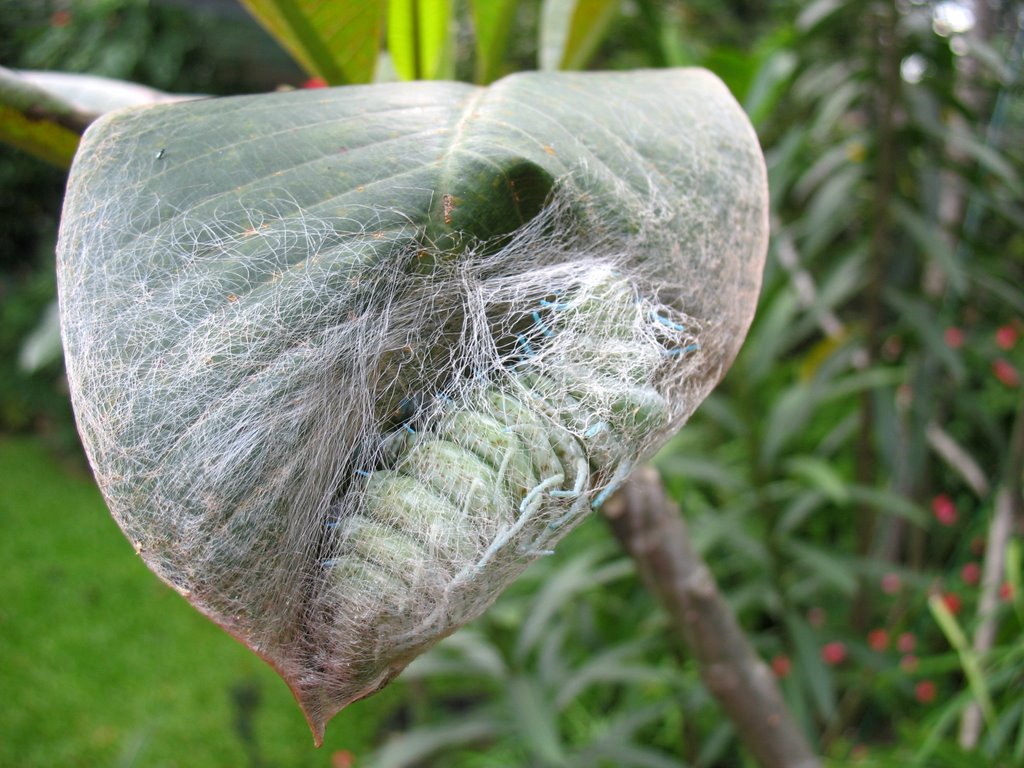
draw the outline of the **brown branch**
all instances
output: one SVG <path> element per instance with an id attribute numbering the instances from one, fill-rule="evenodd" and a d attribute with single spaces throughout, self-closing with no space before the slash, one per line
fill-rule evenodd
<path id="1" fill-rule="evenodd" d="M 649 467 L 638 470 L 627 484 L 603 506 L 603 512 L 617 538 L 635 561 L 642 580 L 668 613 L 673 628 L 685 641 L 696 660 L 705 685 L 732 720 L 740 736 L 762 768 L 817 768 L 821 765 L 787 710 L 773 675 L 766 664 L 759 659 L 720 592 L 708 567 L 690 545 L 687 529 L 677 506 L 666 495 L 657 472 Z"/>

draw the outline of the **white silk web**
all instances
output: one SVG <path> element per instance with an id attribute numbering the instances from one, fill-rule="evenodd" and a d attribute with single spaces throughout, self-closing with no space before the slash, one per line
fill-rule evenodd
<path id="1" fill-rule="evenodd" d="M 540 214 L 508 235 L 483 242 L 448 232 L 438 246 L 401 209 L 348 205 L 345 217 L 303 204 L 285 190 L 196 197 L 196 208 L 176 211 L 146 186 L 145 167 L 125 179 L 103 143 L 134 140 L 127 129 L 94 140 L 79 175 L 105 174 L 106 187 L 130 191 L 131 206 L 93 197 L 86 182 L 69 186 L 58 268 L 68 376 L 83 442 L 112 513 L 147 564 L 198 608 L 263 656 L 289 681 L 319 740 L 326 720 L 347 704 L 379 689 L 418 654 L 481 613 L 532 560 L 545 555 L 687 419 L 732 360 L 753 310 L 765 240 L 763 168 L 750 132 L 728 148 L 739 157 L 716 166 L 687 156 L 695 171 L 679 171 L 701 194 L 682 195 L 652 176 L 646 195 L 582 168 L 559 181 Z"/>

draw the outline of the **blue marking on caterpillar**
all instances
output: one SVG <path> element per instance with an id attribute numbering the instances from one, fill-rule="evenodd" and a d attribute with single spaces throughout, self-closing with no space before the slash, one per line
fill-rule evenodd
<path id="1" fill-rule="evenodd" d="M 554 332 L 544 323 L 539 312 L 535 311 L 531 314 L 535 324 L 542 332 L 545 337 L 550 337 L 554 336 Z"/>
<path id="2" fill-rule="evenodd" d="M 619 487 L 628 475 L 632 468 L 631 463 L 623 461 L 619 466 L 611 479 L 607 485 L 593 500 L 591 504 L 591 509 L 598 509 Z"/>
<path id="3" fill-rule="evenodd" d="M 570 303 L 560 302 L 553 302 L 542 299 L 538 302 L 542 308 L 551 309 L 556 311 L 569 309 L 573 306 Z"/>
<path id="4" fill-rule="evenodd" d="M 519 506 L 519 510 L 520 514 L 525 514 L 530 507 L 534 500 L 540 497 L 546 489 L 564 480 L 564 475 L 555 475 L 546 479 L 531 489 L 523 499 Z"/>
<path id="5" fill-rule="evenodd" d="M 652 310 L 651 317 L 657 322 L 677 332 L 682 332 L 686 330 L 686 326 L 676 323 L 668 318 L 661 315 L 655 311 Z"/>
<path id="6" fill-rule="evenodd" d="M 669 357 L 679 357 L 696 351 L 700 349 L 699 344 L 694 343 L 682 348 L 678 348 L 667 350 L 663 350 L 662 354 Z"/>

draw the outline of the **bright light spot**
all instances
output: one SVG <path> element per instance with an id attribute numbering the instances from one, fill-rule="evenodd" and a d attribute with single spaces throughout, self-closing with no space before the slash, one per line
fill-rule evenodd
<path id="1" fill-rule="evenodd" d="M 920 54 L 915 53 L 904 58 L 901 63 L 901 76 L 904 81 L 911 84 L 915 84 L 920 82 L 927 68 L 926 59 Z"/>
<path id="2" fill-rule="evenodd" d="M 949 44 L 950 48 L 954 55 L 959 56 L 963 56 L 967 54 L 970 49 L 964 37 L 960 36 L 956 36 L 950 39 Z"/>
<path id="3" fill-rule="evenodd" d="M 933 20 L 933 29 L 936 34 L 945 37 L 962 34 L 972 29 L 975 23 L 975 17 L 971 8 L 961 2 L 947 0 L 937 4 L 934 9 Z"/>

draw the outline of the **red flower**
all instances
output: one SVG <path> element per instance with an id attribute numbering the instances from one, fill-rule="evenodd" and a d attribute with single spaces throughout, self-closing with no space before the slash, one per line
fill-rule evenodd
<path id="1" fill-rule="evenodd" d="M 904 672 L 911 673 L 916 670 L 918 663 L 917 657 L 912 654 L 905 654 L 900 661 L 900 667 Z"/>
<path id="2" fill-rule="evenodd" d="M 896 643 L 898 650 L 902 653 L 909 654 L 916 648 L 916 638 L 912 633 L 904 632 L 898 638 Z"/>
<path id="3" fill-rule="evenodd" d="M 771 667 L 777 679 L 782 679 L 788 677 L 791 671 L 792 665 L 791 660 L 787 656 L 779 654 L 772 658 L 771 663 Z"/>
<path id="4" fill-rule="evenodd" d="M 999 594 L 1000 599 L 1006 602 L 1011 602 L 1014 598 L 1014 590 L 1013 585 L 1009 582 L 1003 582 L 1000 587 Z"/>
<path id="5" fill-rule="evenodd" d="M 352 768 L 355 764 L 355 759 L 353 753 L 348 750 L 341 750 L 334 752 L 331 756 L 331 768 Z"/>
<path id="6" fill-rule="evenodd" d="M 821 654 L 822 660 L 828 665 L 833 666 L 841 664 L 847 658 L 847 650 L 845 644 L 838 641 L 828 643 L 822 647 Z"/>
<path id="7" fill-rule="evenodd" d="M 329 87 L 327 82 L 323 77 L 315 76 L 308 79 L 302 84 L 302 88 L 306 89 L 323 88 Z"/>
<path id="8" fill-rule="evenodd" d="M 1004 350 L 1010 350 L 1015 346 L 1018 339 L 1018 333 L 1015 327 L 1011 325 L 1004 325 L 997 329 L 995 335 L 995 339 L 997 346 Z"/>
<path id="9" fill-rule="evenodd" d="M 962 607 L 962 600 L 956 593 L 946 593 L 942 595 L 942 601 L 950 612 L 954 615 L 958 614 Z"/>
<path id="10" fill-rule="evenodd" d="M 878 628 L 869 632 L 867 638 L 868 644 L 871 649 L 877 652 L 883 652 L 888 648 L 890 639 L 888 631 L 882 628 Z"/>
<path id="11" fill-rule="evenodd" d="M 891 595 L 897 593 L 902 585 L 898 574 L 889 572 L 882 576 L 881 583 L 881 588 L 884 593 Z"/>
<path id="12" fill-rule="evenodd" d="M 971 586 L 977 585 L 980 580 L 981 569 L 978 563 L 974 562 L 968 562 L 961 568 L 961 578 L 964 583 Z"/>
<path id="13" fill-rule="evenodd" d="M 931 680 L 922 680 L 915 685 L 915 697 L 918 702 L 923 703 L 928 703 L 934 700 L 936 696 L 936 686 Z"/>
<path id="14" fill-rule="evenodd" d="M 1014 366 L 1004 359 L 998 358 L 992 362 L 992 369 L 993 373 L 1000 382 L 1006 386 L 1012 388 L 1017 388 L 1020 384 L 1020 375 Z"/>
<path id="15" fill-rule="evenodd" d="M 66 10 L 57 10 L 52 13 L 49 20 L 50 26 L 56 28 L 61 28 L 69 26 L 73 22 L 73 17 L 70 11 Z"/>
<path id="16" fill-rule="evenodd" d="M 945 342 L 948 347 L 955 350 L 959 349 L 963 346 L 965 338 L 964 332 L 960 328 L 954 327 L 950 327 L 945 330 L 944 335 Z"/>
<path id="17" fill-rule="evenodd" d="M 957 510 L 951 498 L 945 494 L 939 494 L 932 499 L 932 509 L 935 517 L 940 524 L 946 526 L 951 526 L 957 522 Z"/>

